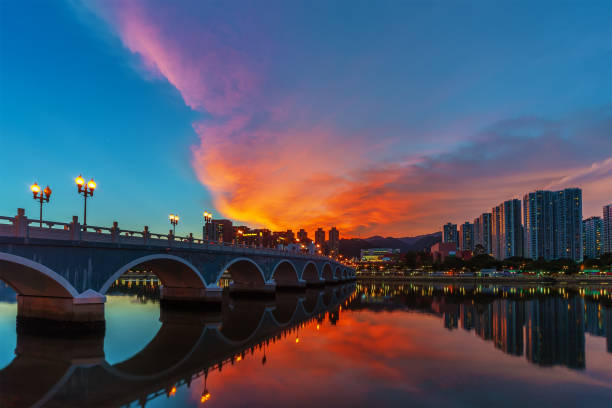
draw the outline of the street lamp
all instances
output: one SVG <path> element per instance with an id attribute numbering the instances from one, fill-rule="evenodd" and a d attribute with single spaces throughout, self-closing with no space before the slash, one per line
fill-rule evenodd
<path id="1" fill-rule="evenodd" d="M 93 196 L 95 190 L 97 185 L 92 178 L 89 182 L 85 184 L 85 181 L 81 174 L 75 180 L 77 185 L 78 193 L 84 195 L 84 208 L 83 227 L 86 227 L 87 223 L 86 222 L 86 210 L 87 198 Z"/>
<path id="2" fill-rule="evenodd" d="M 176 225 L 177 225 L 179 221 L 179 217 L 178 215 L 170 214 L 169 217 L 170 222 L 173 226 L 173 235 L 177 235 L 175 233 Z"/>
<path id="3" fill-rule="evenodd" d="M 212 219 L 212 213 L 206 212 L 203 213 L 203 214 L 205 221 L 205 240 L 208 241 L 209 237 L 209 226 L 208 226 Z"/>
<path id="4" fill-rule="evenodd" d="M 33 194 L 33 199 L 40 202 L 40 226 L 42 229 L 42 222 L 43 202 L 49 202 L 50 196 L 52 192 L 48 185 L 42 192 L 39 185 L 35 182 L 30 188 Z"/>
<path id="5" fill-rule="evenodd" d="M 241 244 L 242 243 L 243 233 L 244 233 L 242 230 L 238 230 L 237 233 L 238 236 L 236 238 L 237 244 Z M 239 237 L 241 238 L 238 238 Z"/>

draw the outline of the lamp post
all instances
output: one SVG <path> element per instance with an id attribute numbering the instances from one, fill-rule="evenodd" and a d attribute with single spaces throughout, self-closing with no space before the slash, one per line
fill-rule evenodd
<path id="1" fill-rule="evenodd" d="M 92 178 L 89 182 L 85 184 L 85 181 L 81 174 L 75 180 L 77 185 L 78 193 L 84 195 L 84 210 L 83 225 L 84 229 L 87 226 L 86 219 L 87 198 L 93 196 L 95 190 L 97 185 Z"/>
<path id="2" fill-rule="evenodd" d="M 212 218 L 212 213 L 206 212 L 203 213 L 203 214 L 205 222 L 205 240 L 208 241 L 209 239 L 209 223 L 211 222 Z"/>
<path id="3" fill-rule="evenodd" d="M 49 202 L 50 196 L 52 192 L 49 186 L 45 187 L 45 189 L 41 191 L 40 186 L 35 182 L 30 188 L 33 194 L 33 199 L 40 202 L 40 226 L 42 229 L 42 224 L 43 202 Z"/>
<path id="4" fill-rule="evenodd" d="M 173 226 L 173 235 L 175 235 L 176 225 L 177 225 L 179 221 L 179 217 L 178 215 L 170 214 L 169 217 L 170 222 Z"/>

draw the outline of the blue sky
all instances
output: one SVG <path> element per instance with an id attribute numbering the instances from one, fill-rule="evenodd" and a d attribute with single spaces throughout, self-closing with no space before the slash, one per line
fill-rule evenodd
<path id="1" fill-rule="evenodd" d="M 470 220 L 499 202 L 538 188 L 583 187 L 586 215 L 596 215 L 612 198 L 608 187 L 612 181 L 612 5 L 608 2 L 379 2 L 240 2 L 229 4 L 191 1 L 167 2 L 41 2 L 29 6 L 17 1 L 0 4 L 0 141 L 4 153 L 0 181 L 0 214 L 13 215 L 19 206 L 35 217 L 38 209 L 27 188 L 34 181 L 52 186 L 52 202 L 45 207 L 45 219 L 64 220 L 83 213 L 73 180 L 79 173 L 96 179 L 99 188 L 89 205 L 88 224 L 109 225 L 116 219 L 123 228 L 167 231 L 169 212 L 180 213 L 179 231 L 200 234 L 204 209 L 257 227 L 292 228 L 338 225 L 347 235 L 409 235 L 434 231 L 445 222 Z"/>

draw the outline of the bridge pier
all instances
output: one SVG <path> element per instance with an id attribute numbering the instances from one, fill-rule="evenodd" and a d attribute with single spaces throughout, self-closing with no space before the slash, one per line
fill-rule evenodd
<path id="1" fill-rule="evenodd" d="M 76 298 L 34 296 L 18 295 L 17 327 L 19 331 L 30 333 L 58 334 L 67 333 L 103 333 L 105 329 L 104 305 L 105 297 L 90 289 Z"/>
<path id="2" fill-rule="evenodd" d="M 280 281 L 276 282 L 276 289 L 285 290 L 303 290 L 306 288 L 307 282 L 304 280 L 299 280 L 297 281 Z"/>
<path id="3" fill-rule="evenodd" d="M 276 283 L 271 282 L 265 283 L 262 285 L 254 285 L 242 282 L 243 283 L 232 282 L 229 287 L 230 294 L 251 296 L 258 297 L 274 297 L 276 289 Z"/>
<path id="4" fill-rule="evenodd" d="M 172 287 L 163 285 L 160 289 L 160 303 L 164 306 L 191 306 L 195 304 L 202 306 L 209 306 L 219 308 L 222 301 L 222 288 L 215 285 L 205 288 L 179 287 Z"/>
<path id="5" fill-rule="evenodd" d="M 319 280 L 309 281 L 307 281 L 306 284 L 307 287 L 323 287 L 325 284 L 325 279 L 321 278 L 317 279 Z"/>

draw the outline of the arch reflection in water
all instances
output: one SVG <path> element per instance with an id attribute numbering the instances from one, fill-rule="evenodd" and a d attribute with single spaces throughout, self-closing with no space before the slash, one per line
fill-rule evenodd
<path id="1" fill-rule="evenodd" d="M 281 293 L 275 301 L 224 297 L 222 312 L 191 312 L 160 308 L 161 327 L 152 340 L 135 354 L 120 362 L 111 364 L 104 355 L 104 337 L 72 339 L 56 338 L 50 339 L 19 332 L 17 339 L 16 358 L 0 372 L 0 407 L 40 406 L 58 407 L 77 406 L 120 406 L 135 402 L 142 406 L 148 401 L 161 396 L 173 396 L 181 386 L 210 377 L 213 370 L 221 370 L 226 364 L 233 364 L 246 358 L 255 350 L 268 347 L 270 343 L 296 331 L 312 320 L 322 321 L 329 310 L 331 319 L 334 310 L 347 300 L 354 289 L 354 284 L 326 290 L 332 291 L 329 303 L 322 303 L 323 291 L 310 290 L 305 293 Z M 212 397 L 206 387 L 201 398 L 205 401 Z M 264 365 L 270 356 L 270 350 L 261 360 Z"/>

